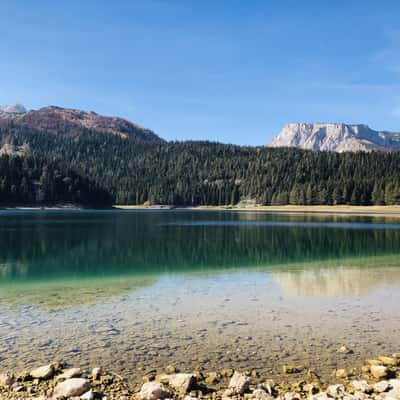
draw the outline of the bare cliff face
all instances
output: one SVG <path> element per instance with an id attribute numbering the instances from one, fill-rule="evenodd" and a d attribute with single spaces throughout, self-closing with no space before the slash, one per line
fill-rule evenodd
<path id="1" fill-rule="evenodd" d="M 353 151 L 385 151 L 387 152 L 400 150 L 400 133 L 371 130 L 367 125 L 359 124 L 329 123 L 292 123 L 286 125 L 269 146 L 272 147 L 295 147 L 312 150 L 323 150 L 340 152 Z"/>

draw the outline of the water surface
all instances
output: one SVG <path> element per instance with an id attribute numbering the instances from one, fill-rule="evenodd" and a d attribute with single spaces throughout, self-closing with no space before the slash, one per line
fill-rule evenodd
<path id="1" fill-rule="evenodd" d="M 300 362 L 328 373 L 335 367 L 350 365 L 376 353 L 389 353 L 400 349 L 400 226 L 395 219 L 364 217 L 285 215 L 249 212 L 118 211 L 14 212 L 0 212 L 0 368 L 17 369 L 59 359 L 86 367 L 101 364 L 138 380 L 145 371 L 174 363 L 189 371 L 197 368 L 216 369 L 225 366 L 245 369 L 254 368 L 269 376 L 277 375 L 283 363 Z M 349 357 L 336 352 L 343 343 L 354 348 L 354 354 Z"/>

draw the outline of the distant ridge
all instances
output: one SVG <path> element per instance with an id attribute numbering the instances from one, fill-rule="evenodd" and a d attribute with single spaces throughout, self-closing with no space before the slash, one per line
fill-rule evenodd
<path id="1" fill-rule="evenodd" d="M 123 138 L 132 138 L 155 142 L 164 142 L 154 132 L 139 125 L 122 118 L 98 115 L 97 113 L 65 108 L 54 106 L 49 106 L 35 110 L 27 111 L 23 105 L 19 104 L 0 107 L 0 127 L 5 126 L 11 122 L 16 125 L 23 126 L 40 131 L 58 135 L 60 134 L 67 135 L 73 132 L 78 128 L 85 128 L 98 133 L 118 135 Z"/>
<path id="2" fill-rule="evenodd" d="M 341 152 L 352 151 L 382 151 L 387 152 L 400 150 L 400 133 L 373 130 L 366 125 L 362 124 L 326 123 L 291 123 L 286 125 L 269 146 L 272 147 L 294 147 L 312 150 L 321 150 Z"/>

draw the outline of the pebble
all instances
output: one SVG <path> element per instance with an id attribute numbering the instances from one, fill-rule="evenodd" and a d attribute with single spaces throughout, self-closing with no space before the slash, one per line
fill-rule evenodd
<path id="1" fill-rule="evenodd" d="M 200 366 L 194 373 L 183 373 L 179 372 L 157 375 L 157 371 L 147 372 L 146 381 L 136 395 L 127 381 L 118 375 L 110 372 L 106 373 L 98 366 L 89 373 L 79 368 L 61 369 L 62 365 L 55 363 L 40 367 L 28 373 L 24 372 L 14 376 L 9 372 L 0 373 L 0 400 L 18 399 L 43 400 L 71 399 L 76 400 L 160 400 L 310 400 L 400 400 L 400 365 L 395 357 L 379 356 L 365 367 L 334 369 L 333 377 L 341 380 L 341 383 L 331 381 L 329 385 L 321 380 L 315 370 L 309 370 L 301 376 L 279 382 L 257 373 L 262 368 L 259 364 L 256 369 L 239 372 L 227 369 L 205 373 Z M 299 366 L 289 366 L 287 370 L 300 370 Z M 170 366 L 165 371 L 178 371 Z M 397 379 L 387 379 L 395 375 Z M 348 376 L 354 377 L 350 382 Z"/>

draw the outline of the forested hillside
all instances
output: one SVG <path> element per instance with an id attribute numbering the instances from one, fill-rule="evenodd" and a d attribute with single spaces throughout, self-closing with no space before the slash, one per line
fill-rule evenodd
<path id="1" fill-rule="evenodd" d="M 158 203 L 180 205 L 220 205 L 235 204 L 244 199 L 253 199 L 262 204 L 389 204 L 400 204 L 400 153 L 350 153 L 316 152 L 285 148 L 247 147 L 206 142 L 181 142 L 173 143 L 144 141 L 136 138 L 127 138 L 95 132 L 90 129 L 78 128 L 66 135 L 52 135 L 33 129 L 10 124 L 0 129 L 0 141 L 16 151 L 22 147 L 31 155 L 46 160 L 48 173 L 53 173 L 59 162 L 66 166 L 69 174 L 74 173 L 93 190 L 99 187 L 108 193 L 115 204 L 141 204 L 147 201 Z M 40 179 L 43 170 L 18 158 L 19 163 L 25 163 L 25 174 L 33 167 L 35 179 Z M 17 188 L 11 189 L 11 184 L 6 187 L 1 196 L 11 196 L 12 192 L 27 193 L 26 189 Z M 65 190 L 65 186 L 55 186 L 52 196 L 58 196 L 59 190 Z M 22 177 L 19 181 L 22 186 Z"/>
<path id="2" fill-rule="evenodd" d="M 23 157 L 20 156 L 0 155 L 0 205 L 49 205 L 63 203 L 71 203 L 90 206 L 103 206 L 111 203 L 111 198 L 105 190 L 101 189 L 96 185 L 87 179 L 80 176 L 75 172 L 70 169 L 66 168 L 55 162 L 50 162 L 40 157 L 27 156 Z"/>

